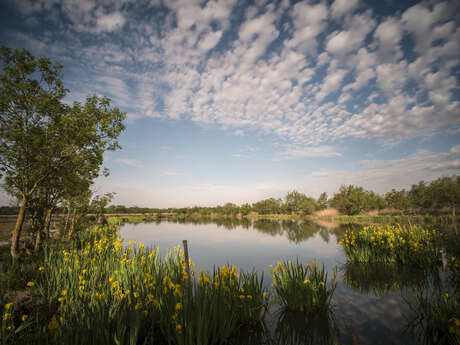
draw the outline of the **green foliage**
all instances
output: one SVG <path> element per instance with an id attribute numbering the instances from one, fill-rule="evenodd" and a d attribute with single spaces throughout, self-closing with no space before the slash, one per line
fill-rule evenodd
<path id="1" fill-rule="evenodd" d="M 309 197 L 302 193 L 296 191 L 292 191 L 287 194 L 285 198 L 285 202 L 283 206 L 284 211 L 288 213 L 294 213 L 311 214 L 318 208 L 316 202 L 313 198 Z"/>
<path id="2" fill-rule="evenodd" d="M 328 197 L 327 193 L 323 192 L 319 197 L 317 201 L 318 208 L 319 210 L 326 209 L 328 206 Z"/>
<path id="3" fill-rule="evenodd" d="M 260 214 L 274 214 L 281 213 L 282 200 L 280 199 L 271 198 L 257 202 L 252 205 L 252 210 Z"/>
<path id="4" fill-rule="evenodd" d="M 318 264 L 314 261 L 310 264 L 304 266 L 298 263 L 294 264 L 290 261 L 286 262 L 278 262 L 276 266 L 271 268 L 271 272 L 273 281 L 272 283 L 283 307 L 288 310 L 314 315 L 317 314 L 326 314 L 331 309 L 331 299 L 336 287 L 337 266 L 335 266 L 333 280 L 329 283 L 327 280 L 327 272 L 325 272 L 324 266 Z"/>
<path id="5" fill-rule="evenodd" d="M 413 201 L 409 193 L 404 189 L 398 191 L 394 189 L 391 190 L 391 191 L 385 194 L 385 199 L 387 206 L 388 207 L 403 211 L 407 210 L 413 206 Z"/>
<path id="6" fill-rule="evenodd" d="M 7 192 L 20 201 L 20 207 L 17 224 L 13 232 L 11 247 L 12 259 L 17 259 L 18 242 L 22 227 L 24 211 L 27 207 L 35 217 L 34 223 L 44 225 L 45 215 L 49 218 L 48 211 L 52 212 L 63 199 L 87 199 L 89 189 L 95 178 L 101 175 L 104 151 L 119 149 L 118 136 L 124 128 L 123 121 L 126 115 L 117 108 L 112 108 L 108 98 L 94 95 L 88 96 L 84 104 L 75 101 L 71 107 L 62 101 L 69 91 L 63 87 L 61 72 L 62 66 L 44 58 L 36 59 L 26 50 L 12 50 L 2 46 L 0 57 L 2 69 L 0 76 L 0 112 L 2 121 L 0 121 L 0 172 L 4 175 Z"/>
<path id="7" fill-rule="evenodd" d="M 367 191 L 360 187 L 351 185 L 347 186 L 342 185 L 337 193 L 335 193 L 330 201 L 330 206 L 337 208 L 341 212 L 348 215 L 355 215 L 367 210 L 378 209 L 385 207 L 385 201 L 381 196 L 371 191 Z"/>

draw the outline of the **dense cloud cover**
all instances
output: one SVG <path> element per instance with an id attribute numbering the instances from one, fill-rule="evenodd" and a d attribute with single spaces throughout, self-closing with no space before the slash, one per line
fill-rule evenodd
<path id="1" fill-rule="evenodd" d="M 187 119 L 199 125 L 231 130 L 238 135 L 255 132 L 274 135 L 285 158 L 340 157 L 335 142 L 346 139 L 374 139 L 384 146 L 440 132 L 459 133 L 460 4 L 456 1 L 386 2 L 379 4 L 356 0 L 314 1 L 158 0 L 146 1 L 116 0 L 12 0 L 3 6 L 23 20 L 20 26 L 10 23 L 2 35 L 3 42 L 31 49 L 34 53 L 59 59 L 66 67 L 66 77 L 74 99 L 79 99 L 89 92 L 96 92 L 110 96 L 133 120 L 148 117 L 160 119 Z M 431 168 L 445 173 L 458 170 L 458 154 L 452 160 L 444 161 Z M 136 166 L 139 162 L 127 160 L 128 165 Z"/>

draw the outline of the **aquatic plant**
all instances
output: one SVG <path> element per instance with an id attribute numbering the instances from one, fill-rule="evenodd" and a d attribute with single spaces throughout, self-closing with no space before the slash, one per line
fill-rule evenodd
<path id="1" fill-rule="evenodd" d="M 439 260 L 439 250 L 437 247 L 437 235 L 435 231 L 425 230 L 418 226 L 407 227 L 399 225 L 373 225 L 364 227 L 359 231 L 346 231 L 343 239 L 338 242 L 343 246 L 346 257 L 349 262 L 369 262 L 367 263 L 381 262 L 386 263 L 395 262 L 403 264 L 412 264 L 422 266 L 436 264 Z"/>
<path id="2" fill-rule="evenodd" d="M 276 292 L 276 294 L 281 304 L 285 309 L 305 313 L 325 313 L 329 311 L 331 306 L 331 299 L 336 287 L 337 266 L 335 264 L 332 281 L 328 282 L 328 275 L 324 268 L 324 265 L 320 265 L 313 261 L 309 264 L 303 265 L 298 262 L 295 264 L 290 261 L 284 262 L 279 261 L 275 267 L 271 266 L 271 272 L 273 281 L 272 284 Z"/>

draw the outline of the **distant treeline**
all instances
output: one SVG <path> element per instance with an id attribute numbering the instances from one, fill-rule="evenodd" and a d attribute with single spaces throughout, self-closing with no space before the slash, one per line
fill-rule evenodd
<path id="1" fill-rule="evenodd" d="M 317 211 L 331 207 L 336 209 L 343 214 L 350 215 L 362 214 L 370 211 L 387 209 L 388 212 L 403 214 L 414 213 L 427 213 L 434 214 L 447 211 L 455 213 L 460 200 L 460 175 L 450 177 L 441 177 L 431 182 L 421 181 L 417 184 L 412 185 L 410 190 L 393 190 L 382 195 L 355 185 L 342 186 L 329 199 L 327 193 L 322 193 L 317 200 L 303 193 L 295 191 L 290 192 L 283 198 L 270 198 L 256 202 L 252 204 L 247 203 L 240 205 L 229 203 L 213 207 L 204 207 L 198 206 L 182 208 L 165 208 L 129 207 L 121 205 L 112 205 L 105 208 L 105 213 L 112 214 L 156 214 L 167 213 L 209 216 L 213 214 L 236 215 L 246 216 L 253 212 L 261 215 L 274 214 L 286 214 L 309 215 Z M 11 206 L 2 206 L 0 210 L 0 215 L 17 214 L 19 207 Z M 60 208 L 55 213 L 60 213 Z"/>
<path id="2" fill-rule="evenodd" d="M 335 208 L 344 214 L 354 215 L 375 210 L 390 209 L 389 212 L 400 213 L 438 213 L 447 209 L 455 215 L 455 211 L 460 199 L 460 176 L 441 177 L 431 182 L 421 181 L 417 184 L 412 185 L 410 190 L 393 190 L 383 195 L 379 194 L 354 185 L 342 186 L 330 199 L 326 193 L 322 193 L 317 200 L 303 193 L 295 191 L 290 192 L 282 199 L 271 198 L 259 201 L 252 204 L 247 203 L 240 205 L 228 203 L 221 206 L 209 207 L 202 207 L 198 206 L 182 208 L 172 208 L 162 209 L 158 208 L 130 207 L 119 205 L 113 205 L 106 208 L 106 213 L 118 214 L 131 213 L 159 213 L 196 214 L 207 216 L 214 214 L 239 215 L 246 216 L 252 212 L 263 215 L 270 214 L 289 214 L 308 215 L 320 210 L 330 207 Z"/>

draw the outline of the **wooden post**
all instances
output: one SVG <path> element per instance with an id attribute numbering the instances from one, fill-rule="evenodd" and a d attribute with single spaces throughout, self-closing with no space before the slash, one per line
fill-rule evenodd
<path id="1" fill-rule="evenodd" d="M 191 280 L 190 268 L 189 261 L 188 247 L 187 240 L 183 240 L 184 251 L 185 261 L 185 267 L 186 271 L 189 281 L 190 287 L 192 283 Z"/>
<path id="2" fill-rule="evenodd" d="M 441 251 L 442 267 L 444 278 L 444 283 L 446 287 L 448 283 L 448 262 L 446 249 L 443 245 L 443 247 Z"/>

